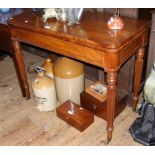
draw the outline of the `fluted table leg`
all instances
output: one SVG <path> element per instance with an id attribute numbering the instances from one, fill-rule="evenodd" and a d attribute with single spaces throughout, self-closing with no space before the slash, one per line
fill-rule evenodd
<path id="1" fill-rule="evenodd" d="M 145 48 L 140 48 L 136 54 L 135 64 L 134 75 L 134 79 L 133 94 L 133 101 L 132 106 L 134 111 L 135 110 L 138 102 L 139 96 L 139 90 L 141 79 L 142 72 L 143 66 L 144 49 Z"/>
<path id="2" fill-rule="evenodd" d="M 13 59 L 17 75 L 20 86 L 22 92 L 22 96 L 27 98 L 28 100 L 30 97 L 29 86 L 27 81 L 27 77 L 26 73 L 25 68 L 23 57 L 21 52 L 20 43 L 16 40 L 12 40 L 13 50 L 14 48 L 13 55 Z"/>

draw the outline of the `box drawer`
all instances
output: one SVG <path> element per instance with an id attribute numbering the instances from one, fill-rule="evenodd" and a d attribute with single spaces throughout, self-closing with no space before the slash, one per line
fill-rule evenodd
<path id="1" fill-rule="evenodd" d="M 106 100 L 102 102 L 92 96 L 85 92 L 83 92 L 80 94 L 81 100 L 81 105 L 82 107 L 87 109 L 91 111 L 97 116 L 105 120 L 107 120 L 107 116 L 106 111 L 107 107 Z"/>

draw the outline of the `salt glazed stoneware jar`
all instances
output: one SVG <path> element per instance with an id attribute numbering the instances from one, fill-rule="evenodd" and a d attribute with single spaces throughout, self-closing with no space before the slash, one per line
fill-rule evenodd
<path id="1" fill-rule="evenodd" d="M 55 87 L 54 80 L 51 78 L 43 74 L 45 73 L 42 72 L 40 73 L 38 73 L 38 75 L 32 82 L 32 87 L 36 102 L 37 102 L 37 107 L 39 110 L 40 111 L 50 111 L 56 108 L 57 106 L 57 101 Z"/>
<path id="2" fill-rule="evenodd" d="M 80 104 L 80 94 L 84 89 L 84 66 L 83 64 L 73 60 L 65 57 L 60 57 L 62 58 L 57 59 L 54 64 L 53 67 L 54 76 L 56 88 L 57 96 L 58 100 L 60 104 L 64 102 L 69 99 L 78 104 Z"/>
<path id="3" fill-rule="evenodd" d="M 43 66 L 44 70 L 45 68 L 46 73 L 45 74 L 50 77 L 53 78 L 54 78 L 53 73 L 53 63 L 52 63 L 50 58 L 47 58 L 44 63 Z"/>

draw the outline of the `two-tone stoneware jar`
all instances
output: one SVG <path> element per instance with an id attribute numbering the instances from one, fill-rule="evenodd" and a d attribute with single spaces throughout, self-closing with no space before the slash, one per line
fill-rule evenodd
<path id="1" fill-rule="evenodd" d="M 44 68 L 46 72 L 45 73 L 46 75 L 52 78 L 54 78 L 53 73 L 53 63 L 52 63 L 50 58 L 47 58 L 44 63 L 43 65 L 43 69 Z"/>
<path id="2" fill-rule="evenodd" d="M 58 100 L 60 103 L 60 104 L 64 102 L 69 99 L 78 104 L 80 104 L 80 94 L 84 89 L 84 65 L 81 63 L 65 57 L 60 57 L 62 58 L 57 59 L 54 64 L 53 67 L 54 76 L 56 88 L 57 96 Z"/>
<path id="3" fill-rule="evenodd" d="M 45 73 L 42 72 L 40 73 L 38 73 L 38 75 L 32 82 L 32 87 L 36 102 L 37 102 L 37 107 L 39 110 L 40 111 L 50 111 L 56 108 L 57 106 L 57 101 L 55 87 L 54 80 L 51 78 L 43 74 Z"/>

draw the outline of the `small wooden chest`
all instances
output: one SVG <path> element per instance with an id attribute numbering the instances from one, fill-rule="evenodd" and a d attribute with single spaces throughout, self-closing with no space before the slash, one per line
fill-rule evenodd
<path id="1" fill-rule="evenodd" d="M 97 116 L 105 120 L 107 120 L 107 105 L 106 100 L 102 102 L 100 100 L 93 96 L 88 93 L 86 93 L 85 91 L 80 94 L 81 101 L 81 105 L 82 107 L 87 109 L 91 111 Z"/>
<path id="2" fill-rule="evenodd" d="M 90 124 L 94 122 L 94 117 L 93 113 L 88 110 L 83 108 L 79 105 L 76 104 L 70 100 L 68 100 L 65 102 L 56 109 L 57 116 L 72 126 L 81 131 L 84 131 Z"/>
<path id="3" fill-rule="evenodd" d="M 107 100 L 106 98 L 103 102 L 98 99 L 90 94 L 84 91 L 80 94 L 81 104 L 82 107 L 87 109 L 91 111 L 97 116 L 107 121 Z M 117 100 L 115 108 L 115 117 L 117 117 L 124 109 L 126 105 L 127 100 L 127 96 L 125 95 L 121 92 L 120 93 L 118 92 Z"/>

